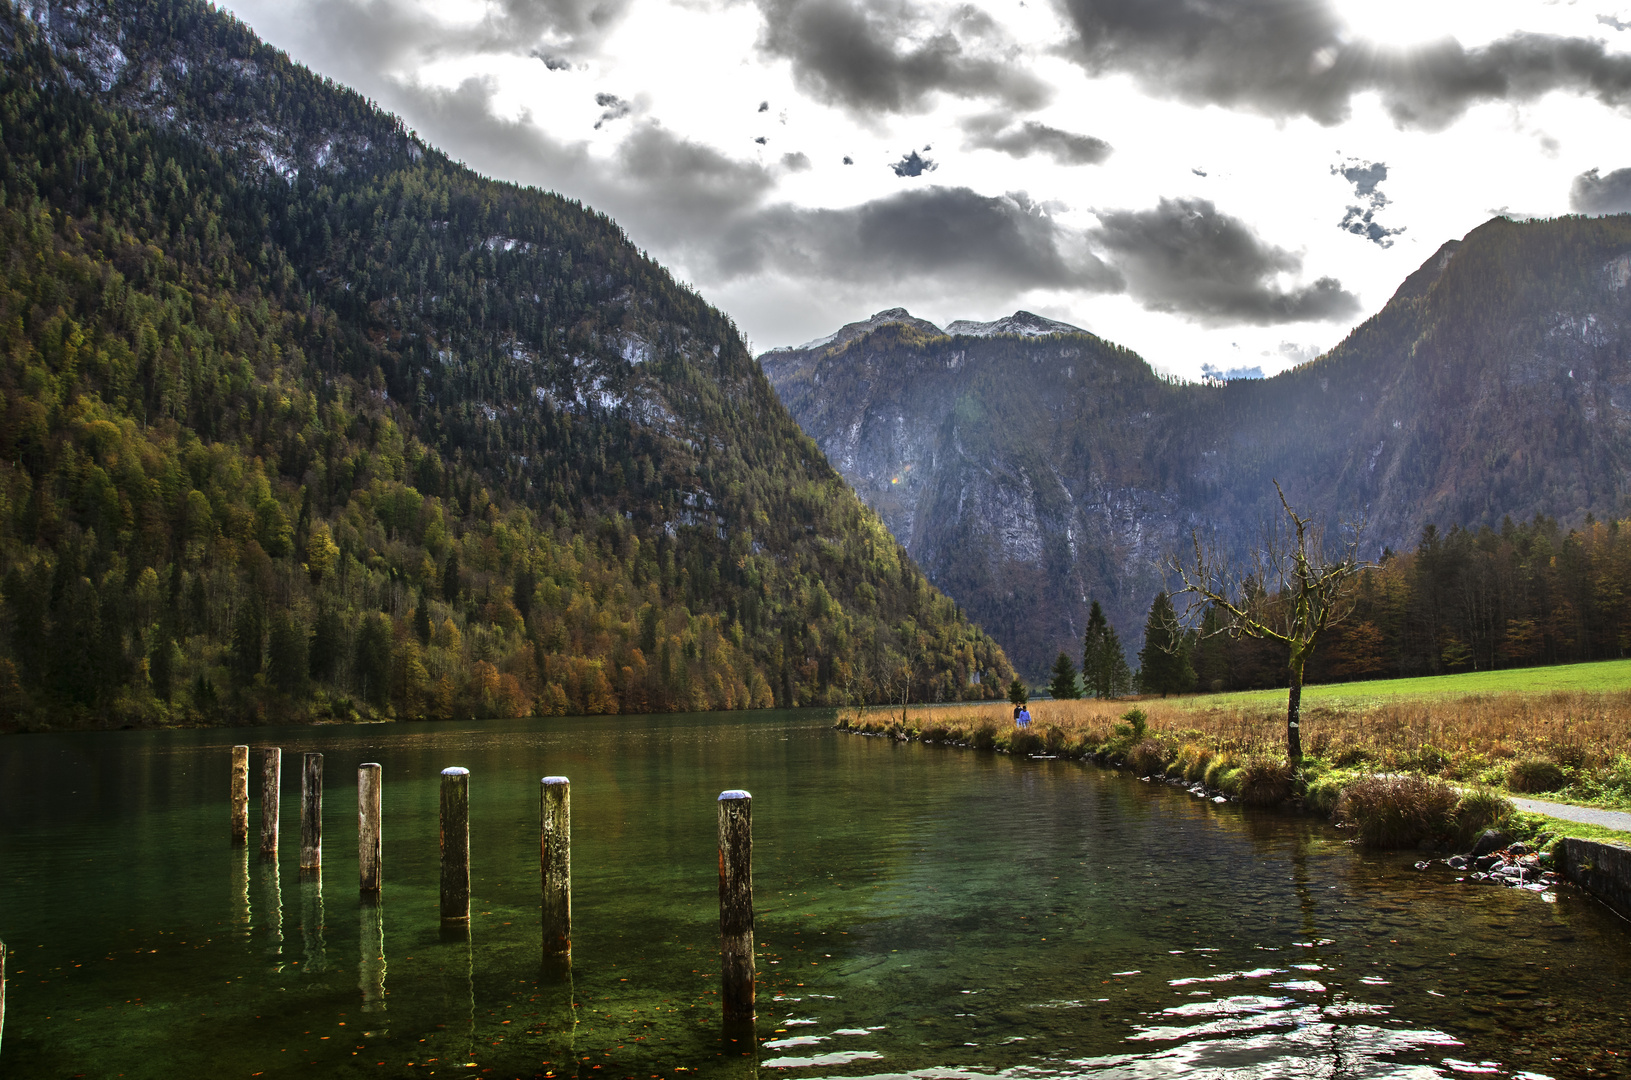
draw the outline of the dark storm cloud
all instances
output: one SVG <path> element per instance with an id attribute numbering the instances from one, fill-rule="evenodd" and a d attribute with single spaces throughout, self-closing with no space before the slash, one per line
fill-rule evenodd
<path id="1" fill-rule="evenodd" d="M 1092 73 L 1131 73 L 1151 91 L 1198 103 L 1246 108 L 1277 116 L 1306 115 L 1327 126 L 1346 119 L 1354 95 L 1375 90 L 1398 126 L 1436 129 L 1450 123 L 1471 105 L 1484 101 L 1529 101 L 1555 89 L 1590 96 L 1614 107 L 1631 103 L 1631 57 L 1610 53 L 1600 41 L 1521 32 L 1469 49 L 1450 39 L 1407 49 L 1385 48 L 1354 38 L 1327 0 L 1056 0 L 1077 34 L 1065 51 Z"/>
<path id="2" fill-rule="evenodd" d="M 877 111 L 905 113 L 926 110 L 929 97 L 938 92 L 958 97 L 994 99 L 1014 108 L 1035 108 L 1045 103 L 1051 92 L 1041 80 L 1004 56 L 1005 47 L 989 17 L 968 5 L 958 11 L 952 24 L 936 26 L 908 3 L 868 4 L 853 0 L 758 0 L 765 21 L 758 46 L 768 54 L 790 59 L 796 83 L 815 98 L 862 113 Z"/>
<path id="3" fill-rule="evenodd" d="M 487 5 L 483 18 L 473 23 L 446 23 L 410 0 L 330 0 L 310 6 L 321 34 L 324 51 L 348 56 L 374 71 L 417 66 L 437 58 L 475 54 L 508 54 L 538 57 L 553 71 L 571 67 L 571 54 L 593 51 L 609 31 L 622 21 L 632 0 L 498 0 Z"/>
<path id="4" fill-rule="evenodd" d="M 1570 192 L 1570 208 L 1576 212 L 1590 214 L 1609 214 L 1631 212 L 1631 168 L 1624 168 L 1602 175 L 1594 168 L 1574 178 Z"/>
<path id="5" fill-rule="evenodd" d="M 423 137 L 456 159 L 480 162 L 481 171 L 562 192 L 613 215 L 642 242 L 689 245 L 707 242 L 720 221 L 760 205 L 774 187 L 774 176 L 758 163 L 734 159 L 710 147 L 690 141 L 650 121 L 635 122 L 606 162 L 589 155 L 586 142 L 561 142 L 536 128 L 526 114 L 513 119 L 494 114 L 492 85 L 473 78 L 450 90 L 416 85 L 395 88 Z"/>
<path id="6" fill-rule="evenodd" d="M 1100 164 L 1109 157 L 1112 147 L 1105 141 L 1091 136 L 1069 132 L 1034 121 L 1027 121 L 1010 126 L 1008 117 L 998 114 L 985 114 L 964 120 L 962 126 L 969 137 L 964 146 L 997 150 L 1016 158 L 1022 158 L 1037 153 L 1046 153 L 1062 164 Z"/>
<path id="7" fill-rule="evenodd" d="M 933 171 L 938 167 L 937 163 L 922 156 L 914 150 L 898 161 L 889 166 L 897 177 L 917 177 L 926 172 Z"/>
<path id="8" fill-rule="evenodd" d="M 1262 325 L 1309 320 L 1327 320 L 1354 314 L 1359 301 L 1333 278 L 1325 277 L 1301 288 L 1283 289 L 1274 280 L 1280 273 L 1295 274 L 1301 270 L 1301 257 L 1262 240 L 1249 226 L 1202 199 L 1162 199 L 1154 210 L 1102 212 L 1094 238 L 1112 257 L 1112 261 L 1126 279 L 1129 291 L 1149 309 L 1179 313 L 1210 324 L 1241 323 Z"/>
<path id="9" fill-rule="evenodd" d="M 1062 229 L 1021 194 L 992 198 L 965 188 L 930 187 L 901 193 L 845 209 L 809 209 L 777 204 L 742 216 L 727 229 L 715 269 L 724 280 L 777 272 L 797 278 L 884 285 L 928 276 L 938 283 L 992 289 L 1010 295 L 1035 287 L 1071 288 L 1086 292 L 1120 291 L 1120 278 L 1087 250 L 1082 238 Z"/>

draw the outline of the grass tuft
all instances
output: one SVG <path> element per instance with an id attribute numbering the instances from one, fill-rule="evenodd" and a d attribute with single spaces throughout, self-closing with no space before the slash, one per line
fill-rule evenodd
<path id="1" fill-rule="evenodd" d="M 1445 837 L 1458 830 L 1454 812 L 1460 799 L 1455 789 L 1443 781 L 1417 775 L 1388 776 L 1367 775 L 1350 784 L 1336 803 L 1335 816 L 1339 823 L 1355 827 L 1364 846 L 1383 849 L 1415 847 L 1424 839 Z"/>
<path id="2" fill-rule="evenodd" d="M 1557 791 L 1567 785 L 1567 778 L 1562 768 L 1554 762 L 1542 757 L 1528 757 L 1511 763 L 1507 771 L 1507 785 L 1512 791 L 1520 793 L 1536 793 Z"/>
<path id="3" fill-rule="evenodd" d="M 1288 762 L 1264 756 L 1252 756 L 1242 765 L 1239 774 L 1239 794 L 1242 802 L 1249 806 L 1266 807 L 1279 805 L 1290 798 L 1294 790 L 1294 769 Z"/>

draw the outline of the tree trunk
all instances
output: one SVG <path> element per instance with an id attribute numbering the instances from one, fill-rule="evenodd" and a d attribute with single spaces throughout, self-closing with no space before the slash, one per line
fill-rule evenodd
<path id="1" fill-rule="evenodd" d="M 1300 702 L 1303 680 L 1304 657 L 1294 655 L 1290 665 L 1290 684 L 1287 717 L 1287 760 L 1294 765 L 1300 763 L 1302 756 L 1300 729 Z"/>

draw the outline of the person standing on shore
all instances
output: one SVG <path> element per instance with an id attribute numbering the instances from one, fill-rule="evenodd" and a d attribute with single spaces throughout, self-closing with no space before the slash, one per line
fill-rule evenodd
<path id="1" fill-rule="evenodd" d="M 1031 721 L 1031 717 L 1027 706 L 1022 705 L 1018 709 L 1016 716 L 1016 724 L 1021 729 L 1027 729 Z"/>

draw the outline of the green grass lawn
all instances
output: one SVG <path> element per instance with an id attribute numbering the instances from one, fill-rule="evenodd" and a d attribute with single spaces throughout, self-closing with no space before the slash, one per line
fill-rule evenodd
<path id="1" fill-rule="evenodd" d="M 1412 678 L 1304 686 L 1302 702 L 1304 708 L 1319 706 L 1351 710 L 1396 699 L 1437 699 L 1508 693 L 1547 694 L 1558 692 L 1604 692 L 1631 690 L 1631 659 Z M 1282 689 L 1203 695 L 1182 699 L 1180 704 L 1201 708 L 1284 704 L 1287 691 Z"/>

